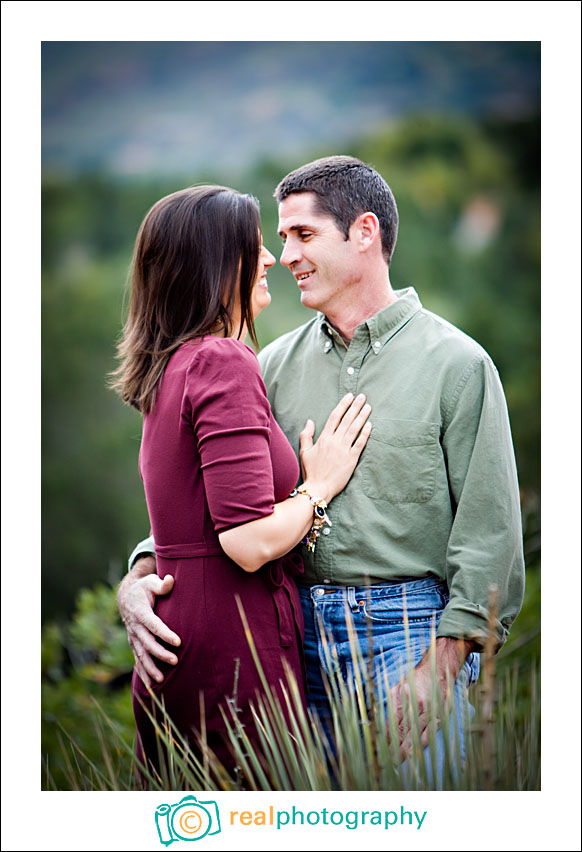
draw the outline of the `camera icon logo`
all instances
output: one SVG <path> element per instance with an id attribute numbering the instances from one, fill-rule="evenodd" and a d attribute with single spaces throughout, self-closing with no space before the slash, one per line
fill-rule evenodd
<path id="1" fill-rule="evenodd" d="M 219 813 L 216 801 L 198 801 L 193 795 L 188 795 L 173 805 L 162 804 L 157 807 L 155 812 L 156 826 L 161 843 L 167 846 L 177 840 L 198 840 L 208 835 L 213 835 L 221 832 Z"/>

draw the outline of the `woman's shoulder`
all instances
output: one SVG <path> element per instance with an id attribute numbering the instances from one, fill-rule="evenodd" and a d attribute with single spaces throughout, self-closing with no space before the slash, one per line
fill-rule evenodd
<path id="1" fill-rule="evenodd" d="M 184 403 L 189 410 L 199 410 L 202 405 L 211 405 L 215 411 L 226 411 L 230 417 L 237 406 L 270 412 L 266 391 L 257 358 L 252 349 L 242 342 L 231 339 L 219 338 L 204 338 L 184 346 L 187 362 L 184 374 Z"/>
<path id="2" fill-rule="evenodd" d="M 260 369 L 256 355 L 252 348 L 241 341 L 231 338 L 223 338 L 211 336 L 207 336 L 195 340 L 189 341 L 181 345 L 176 353 L 177 359 L 190 372 L 208 372 L 212 374 L 237 373 L 245 375 L 251 373 L 260 375 Z"/>
<path id="3" fill-rule="evenodd" d="M 209 335 L 183 343 L 177 351 L 187 361 L 204 360 L 215 358 L 222 359 L 234 359 L 238 361 L 245 361 L 253 364 L 258 363 L 256 355 L 252 348 L 243 342 L 232 338 L 224 338 Z"/>

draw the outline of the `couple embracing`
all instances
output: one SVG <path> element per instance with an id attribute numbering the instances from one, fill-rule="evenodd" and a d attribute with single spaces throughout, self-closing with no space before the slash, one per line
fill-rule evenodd
<path id="1" fill-rule="evenodd" d="M 416 695 L 422 716 L 431 699 L 430 629 L 436 623 L 436 675 L 444 695 L 450 678 L 459 703 L 478 673 L 478 655 L 490 630 L 489 589 L 497 587 L 496 646 L 502 645 L 522 603 L 524 578 L 518 482 L 505 397 L 494 363 L 476 342 L 423 307 L 414 289 L 393 290 L 388 273 L 398 231 L 398 212 L 390 187 L 373 168 L 352 157 L 336 156 L 314 161 L 288 174 L 275 189 L 283 250 L 279 261 L 292 272 L 304 306 L 318 312 L 308 323 L 274 341 L 257 355 L 244 341 L 247 335 L 256 346 L 254 319 L 271 302 L 266 273 L 276 260 L 263 244 L 257 200 L 222 186 L 198 186 L 164 197 L 147 213 L 136 241 L 129 315 L 119 350 L 121 361 L 114 384 L 124 400 L 145 416 L 139 462 L 153 535 L 135 549 L 117 597 L 136 661 L 132 692 L 142 757 L 156 767 L 158 751 L 150 715 L 154 691 L 185 738 L 199 731 L 202 692 L 208 745 L 230 766 L 221 711 L 236 685 L 240 717 L 251 739 L 257 737 L 250 707 L 260 685 L 236 602 L 241 601 L 268 683 L 277 691 L 288 667 L 294 672 L 307 705 L 325 722 L 329 708 L 324 682 L 328 663 L 320 636 L 328 636 L 346 682 L 353 680 L 346 612 L 367 655 L 370 631 L 380 700 L 390 701 L 402 722 L 401 674 L 410 664 L 403 622 L 406 607 Z M 390 692 L 380 688 L 387 671 Z"/>

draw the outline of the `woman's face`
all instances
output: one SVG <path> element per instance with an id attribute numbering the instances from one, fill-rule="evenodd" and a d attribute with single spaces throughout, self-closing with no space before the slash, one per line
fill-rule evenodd
<path id="1" fill-rule="evenodd" d="M 267 269 L 274 265 L 276 261 L 275 257 L 269 252 L 263 244 L 261 239 L 261 245 L 257 277 L 252 291 L 251 300 L 253 315 L 254 319 L 266 307 L 271 303 L 271 296 L 268 289 L 267 278 Z"/>

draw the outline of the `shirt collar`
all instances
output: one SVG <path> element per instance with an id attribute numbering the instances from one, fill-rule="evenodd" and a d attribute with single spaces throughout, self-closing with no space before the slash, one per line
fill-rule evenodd
<path id="1" fill-rule="evenodd" d="M 397 297 L 396 301 L 373 316 L 357 327 L 354 337 L 364 334 L 369 335 L 370 344 L 375 355 L 383 349 L 383 346 L 423 307 L 414 288 L 409 288 L 394 291 Z M 320 342 L 325 352 L 329 352 L 335 344 L 345 345 L 340 335 L 331 325 L 323 313 L 319 313 L 318 318 L 320 333 Z"/>

